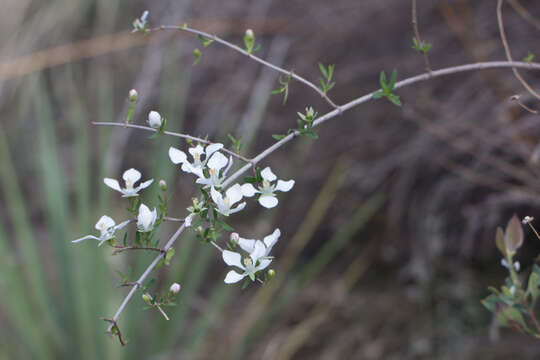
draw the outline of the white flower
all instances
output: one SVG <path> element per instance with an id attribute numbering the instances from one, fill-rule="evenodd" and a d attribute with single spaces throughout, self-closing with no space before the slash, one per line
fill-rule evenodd
<path id="1" fill-rule="evenodd" d="M 177 294 L 179 292 L 181 288 L 180 284 L 176 283 L 173 283 L 170 287 L 170 289 L 169 289 L 172 294 Z"/>
<path id="2" fill-rule="evenodd" d="M 279 228 L 276 228 L 273 233 L 265 237 L 262 242 L 265 248 L 264 257 L 268 257 L 270 252 L 275 244 L 276 244 L 281 234 Z M 237 241 L 238 245 L 246 252 L 251 253 L 255 251 L 255 246 L 257 242 L 261 242 L 260 240 L 246 239 L 240 237 Z"/>
<path id="3" fill-rule="evenodd" d="M 123 173 L 123 179 L 125 182 L 126 187 L 121 189 L 119 183 L 116 179 L 108 178 L 104 178 L 104 183 L 111 188 L 122 193 L 124 197 L 133 197 L 138 196 L 139 191 L 146 188 L 152 184 L 153 179 L 148 180 L 135 187 L 133 186 L 141 179 L 141 173 L 135 169 L 131 168 Z"/>
<path id="4" fill-rule="evenodd" d="M 197 178 L 196 183 L 204 185 L 207 187 L 215 186 L 220 187 L 227 173 L 231 167 L 233 163 L 232 155 L 228 160 L 221 152 L 215 152 L 209 160 L 206 165 L 207 165 L 209 177 L 207 177 L 201 172 L 198 180 Z M 224 167 L 225 169 L 221 171 Z"/>
<path id="5" fill-rule="evenodd" d="M 150 111 L 148 115 L 148 122 L 149 126 L 155 129 L 159 129 L 161 127 L 162 123 L 162 118 L 158 111 Z"/>
<path id="6" fill-rule="evenodd" d="M 209 160 L 211 155 L 220 149 L 223 148 L 223 144 L 217 143 L 208 145 L 205 149 L 200 145 L 195 146 L 188 149 L 189 153 L 192 155 L 193 159 L 192 163 L 187 160 L 187 156 L 184 152 L 173 147 L 169 147 L 169 156 L 171 160 L 174 164 L 182 164 L 182 171 L 189 173 L 193 173 L 200 177 L 202 176 L 204 168 L 206 164 Z M 202 157 L 204 154 L 204 160 Z"/>
<path id="7" fill-rule="evenodd" d="M 506 260 L 507 259 L 501 259 L 501 265 L 506 268 L 509 269 L 511 268 Z M 516 271 L 519 272 L 520 268 L 520 263 L 517 261 L 513 263 L 513 266 Z"/>
<path id="8" fill-rule="evenodd" d="M 157 218 L 157 212 L 155 208 L 152 212 L 145 204 L 141 204 L 139 208 L 137 219 L 137 231 L 142 232 L 149 232 L 153 230 L 155 222 Z"/>
<path id="9" fill-rule="evenodd" d="M 533 221 L 534 219 L 533 217 L 529 216 L 525 216 L 522 221 L 522 222 L 524 225 L 529 223 Z"/>
<path id="10" fill-rule="evenodd" d="M 246 184 L 242 185 L 242 192 L 244 196 L 249 197 L 253 196 L 257 193 L 261 194 L 260 195 L 258 201 L 264 207 L 269 208 L 273 208 L 278 204 L 278 200 L 273 192 L 277 191 L 288 192 L 294 185 L 294 180 L 285 181 L 281 180 L 277 180 L 277 184 L 273 185 L 271 183 L 277 179 L 276 175 L 271 171 L 270 167 L 266 167 L 266 168 L 260 172 L 263 179 L 262 187 L 261 185 L 257 190 L 252 184 Z"/>
<path id="11" fill-rule="evenodd" d="M 117 225 L 116 225 L 114 220 L 108 216 L 104 215 L 98 221 L 95 226 L 96 229 L 100 231 L 100 236 L 98 237 L 92 235 L 88 235 L 78 239 L 72 241 L 73 243 L 77 243 L 82 241 L 88 239 L 98 240 L 99 242 L 98 246 L 100 246 L 106 241 L 114 238 L 116 230 L 122 229 L 124 227 L 131 221 L 129 220 L 125 221 Z"/>
<path id="12" fill-rule="evenodd" d="M 231 207 L 235 204 L 242 199 L 242 193 L 240 184 L 235 184 L 225 191 L 225 197 L 218 191 L 212 186 L 211 191 L 211 195 L 212 199 L 216 205 L 218 212 L 225 216 L 235 213 L 242 210 L 247 205 L 244 201 L 234 208 Z"/>
<path id="13" fill-rule="evenodd" d="M 235 283 L 241 280 L 248 275 L 253 282 L 255 279 L 255 274 L 259 271 L 263 270 L 269 266 L 272 260 L 265 255 L 266 251 L 265 245 L 260 241 L 256 241 L 252 252 L 242 262 L 242 256 L 238 253 L 227 250 L 222 251 L 222 257 L 225 263 L 230 266 L 234 266 L 244 271 L 240 274 L 234 270 L 229 271 L 223 281 L 228 284 Z"/>

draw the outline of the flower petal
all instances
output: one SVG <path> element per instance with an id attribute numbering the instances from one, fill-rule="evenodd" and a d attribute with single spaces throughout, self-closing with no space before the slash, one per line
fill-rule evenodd
<path id="1" fill-rule="evenodd" d="M 204 153 L 204 149 L 201 145 L 197 145 L 197 146 L 189 148 L 188 150 L 191 155 L 195 158 L 195 155 L 198 154 L 199 156 Z"/>
<path id="2" fill-rule="evenodd" d="M 255 248 L 255 244 L 256 240 L 252 239 L 248 239 L 240 238 L 238 240 L 238 244 L 240 247 L 240 248 L 249 253 L 251 253 L 253 252 Z"/>
<path id="3" fill-rule="evenodd" d="M 251 197 L 255 195 L 258 192 L 252 184 L 248 183 L 241 185 L 241 189 L 243 196 L 247 197 Z"/>
<path id="4" fill-rule="evenodd" d="M 254 265 L 260 258 L 265 257 L 266 247 L 262 241 L 258 240 L 256 240 L 254 245 L 254 249 L 250 254 L 251 260 L 252 258 Z"/>
<path id="5" fill-rule="evenodd" d="M 272 261 L 272 259 L 263 259 L 259 261 L 261 262 L 260 263 L 256 268 L 256 270 L 259 271 L 263 270 L 269 266 Z"/>
<path id="6" fill-rule="evenodd" d="M 102 227 L 104 229 L 108 229 L 115 226 L 115 221 L 110 217 L 106 215 L 103 215 L 98 221 L 95 225 L 95 227 L 96 229 L 101 231 Z"/>
<path id="7" fill-rule="evenodd" d="M 223 148 L 223 144 L 219 143 L 215 143 L 207 146 L 205 150 L 207 160 L 208 159 L 209 159 L 211 155 L 222 148 Z"/>
<path id="8" fill-rule="evenodd" d="M 196 214 L 191 214 L 189 215 L 185 218 L 184 223 L 185 227 L 190 227 L 192 223 L 193 218 L 195 215 Z"/>
<path id="9" fill-rule="evenodd" d="M 281 234 L 279 228 L 277 228 L 273 233 L 265 237 L 264 237 L 263 241 L 266 246 L 266 254 L 264 255 L 268 256 L 273 247 L 277 242 Z"/>
<path id="10" fill-rule="evenodd" d="M 222 251 L 222 257 L 225 263 L 230 266 L 235 266 L 241 269 L 245 269 L 241 262 L 241 255 L 238 253 L 227 250 Z"/>
<path id="11" fill-rule="evenodd" d="M 232 166 L 233 164 L 233 159 L 231 155 L 229 158 L 229 161 L 227 166 L 223 172 L 223 174 L 221 175 L 225 176 L 228 172 Z"/>
<path id="12" fill-rule="evenodd" d="M 223 198 L 222 194 L 218 191 L 212 186 L 211 189 L 211 194 L 212 200 L 219 206 L 217 207 L 222 207 L 224 200 L 223 202 Z"/>
<path id="13" fill-rule="evenodd" d="M 183 163 L 187 161 L 187 156 L 184 152 L 173 147 L 170 147 L 168 152 L 170 160 L 175 164 Z"/>
<path id="14" fill-rule="evenodd" d="M 230 214 L 236 213 L 244 209 L 246 205 L 246 202 L 244 202 L 240 203 L 237 207 L 233 208 L 232 209 L 231 207 Z"/>
<path id="15" fill-rule="evenodd" d="M 228 161 L 228 160 L 223 154 L 219 152 L 215 152 L 211 157 L 208 162 L 207 165 L 209 168 L 214 169 L 219 171 L 220 170 L 227 165 Z"/>
<path id="16" fill-rule="evenodd" d="M 278 180 L 275 190 L 276 191 L 288 192 L 294 186 L 295 182 L 294 180 L 285 181 L 281 180 Z"/>
<path id="17" fill-rule="evenodd" d="M 261 195 L 258 200 L 261 205 L 266 208 L 272 208 L 278 205 L 278 200 L 275 196 L 267 195 Z"/>
<path id="18" fill-rule="evenodd" d="M 242 199 L 243 195 L 241 186 L 239 184 L 235 184 L 226 190 L 226 196 L 229 200 L 229 204 L 232 206 L 233 205 Z"/>
<path id="19" fill-rule="evenodd" d="M 142 183 L 137 187 L 137 191 L 144 189 L 151 185 L 153 183 L 154 179 L 149 179 L 151 180 L 148 180 Z"/>
<path id="20" fill-rule="evenodd" d="M 110 178 L 104 178 L 104 183 L 109 187 L 117 191 L 122 192 L 122 190 L 120 187 L 118 180 Z"/>
<path id="21" fill-rule="evenodd" d="M 261 171 L 261 175 L 263 178 L 264 179 L 271 182 L 277 179 L 276 175 L 271 171 L 270 167 L 267 167 Z"/>
<path id="22" fill-rule="evenodd" d="M 131 220 L 127 220 L 119 224 L 114 227 L 115 231 L 118 230 L 122 229 L 123 228 L 131 222 Z"/>
<path id="23" fill-rule="evenodd" d="M 133 168 L 126 170 L 123 174 L 123 178 L 126 183 L 129 182 L 131 182 L 131 184 L 135 184 L 141 177 L 141 173 L 137 170 Z"/>
<path id="24" fill-rule="evenodd" d="M 230 284 L 235 283 L 243 279 L 248 274 L 240 274 L 233 270 L 232 270 L 228 272 L 225 279 L 224 280 L 225 283 Z"/>
<path id="25" fill-rule="evenodd" d="M 80 242 L 84 240 L 91 239 L 100 241 L 101 239 L 95 236 L 89 235 L 83 237 L 78 239 L 72 240 L 72 243 L 76 243 Z"/>

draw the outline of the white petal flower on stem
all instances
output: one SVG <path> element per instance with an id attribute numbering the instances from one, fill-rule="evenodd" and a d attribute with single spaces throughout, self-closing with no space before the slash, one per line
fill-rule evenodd
<path id="1" fill-rule="evenodd" d="M 199 177 L 203 177 L 203 171 L 207 162 L 214 153 L 223 147 L 223 144 L 215 143 L 204 147 L 200 145 L 187 149 L 193 158 L 193 162 L 189 162 L 186 153 L 173 147 L 169 147 L 169 159 L 175 164 L 182 164 L 181 169 L 187 173 L 193 173 Z"/>
<path id="2" fill-rule="evenodd" d="M 137 219 L 137 231 L 142 232 L 149 232 L 153 230 L 157 216 L 157 212 L 155 207 L 152 212 L 145 204 L 141 204 L 139 208 Z"/>
<path id="3" fill-rule="evenodd" d="M 170 289 L 169 289 L 171 293 L 176 294 L 181 290 L 181 288 L 180 284 L 176 283 L 172 283 L 174 284 L 171 284 Z"/>
<path id="4" fill-rule="evenodd" d="M 227 265 L 239 268 L 243 272 L 239 273 L 234 270 L 229 271 L 223 281 L 228 284 L 235 283 L 243 279 L 248 275 L 253 282 L 255 279 L 255 275 L 258 271 L 262 271 L 269 266 L 272 260 L 265 255 L 266 248 L 262 241 L 256 241 L 253 251 L 249 255 L 249 257 L 242 258 L 241 254 L 227 250 L 222 251 L 222 258 Z"/>
<path id="5" fill-rule="evenodd" d="M 118 180 L 110 178 L 104 178 L 104 183 L 111 188 L 123 194 L 122 197 L 134 197 L 138 196 L 139 191 L 146 188 L 152 184 L 153 179 L 151 179 L 141 183 L 139 186 L 135 187 L 133 186 L 141 179 L 141 173 L 137 170 L 132 168 L 123 172 L 123 179 L 125 183 L 125 188 L 121 188 L 119 184 Z"/>
<path id="6" fill-rule="evenodd" d="M 199 184 L 205 185 L 205 188 L 213 186 L 220 187 L 227 173 L 231 167 L 233 163 L 232 155 L 229 159 L 220 152 L 215 152 L 210 158 L 207 163 L 206 166 L 208 170 L 209 177 L 205 177 L 204 173 L 198 174 L 199 178 L 195 182 Z"/>
<path id="7" fill-rule="evenodd" d="M 273 247 L 278 241 L 281 234 L 279 228 L 276 228 L 273 233 L 265 237 L 262 242 L 265 248 L 264 256 L 268 257 Z M 237 241 L 238 245 L 245 251 L 251 254 L 255 249 L 255 244 L 262 241 L 259 240 L 247 239 L 240 237 Z"/>
<path id="8" fill-rule="evenodd" d="M 242 199 L 242 193 L 240 184 L 236 184 L 227 189 L 224 196 L 212 186 L 211 189 L 211 197 L 214 202 L 216 206 L 216 210 L 224 216 L 228 216 L 241 210 L 245 208 L 246 204 L 245 202 L 239 203 L 234 209 L 233 206 Z"/>
<path id="9" fill-rule="evenodd" d="M 162 118 L 159 112 L 155 111 L 150 111 L 148 115 L 148 122 L 149 126 L 155 129 L 159 129 L 161 127 L 162 123 Z"/>
<path id="10" fill-rule="evenodd" d="M 116 230 L 119 230 L 126 226 L 131 220 L 128 220 L 116 225 L 114 220 L 108 216 L 104 215 L 98 220 L 95 226 L 96 230 L 100 231 L 100 236 L 98 237 L 92 235 L 88 235 L 78 239 L 72 241 L 73 243 L 77 243 L 85 240 L 90 239 L 99 241 L 98 246 L 100 246 L 106 241 L 114 238 Z"/>
<path id="11" fill-rule="evenodd" d="M 270 167 L 267 167 L 260 172 L 263 179 L 262 186 L 259 186 L 257 190 L 252 184 L 246 184 L 242 185 L 242 192 L 244 196 L 251 197 L 258 193 L 260 195 L 258 200 L 261 205 L 266 208 L 272 208 L 278 205 L 278 200 L 275 194 L 275 191 L 288 192 L 294 185 L 295 181 L 293 180 L 286 181 L 278 180 L 276 184 L 272 184 L 277 178 L 275 174 L 271 171 Z"/>

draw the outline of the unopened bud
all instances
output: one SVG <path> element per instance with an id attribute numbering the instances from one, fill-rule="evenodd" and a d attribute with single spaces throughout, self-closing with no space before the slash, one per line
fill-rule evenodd
<path id="1" fill-rule="evenodd" d="M 138 99 L 138 93 L 135 89 L 131 89 L 129 92 L 128 98 L 130 102 L 136 102 Z"/>
<path id="2" fill-rule="evenodd" d="M 150 295 L 149 295 L 146 293 L 142 295 L 142 299 L 149 305 L 153 305 L 151 303 L 151 299 Z"/>
<path id="3" fill-rule="evenodd" d="M 156 111 L 150 111 L 149 115 L 148 116 L 148 124 L 153 128 L 158 129 L 161 127 L 162 123 L 162 118 L 160 114 Z"/>
<path id="4" fill-rule="evenodd" d="M 529 216 L 525 216 L 522 221 L 522 222 L 524 225 L 529 223 L 533 221 L 534 219 L 533 217 Z"/>
<path id="5" fill-rule="evenodd" d="M 167 189 L 167 182 L 166 184 L 165 180 L 161 179 L 159 182 L 159 186 L 162 191 L 166 191 Z"/>
<path id="6" fill-rule="evenodd" d="M 147 18 L 149 14 L 149 11 L 147 10 L 145 10 L 141 16 L 140 18 L 141 22 L 144 22 L 142 23 L 146 22 Z"/>
<path id="7" fill-rule="evenodd" d="M 267 273 L 268 277 L 268 280 L 272 279 L 275 275 L 276 274 L 275 270 L 271 269 L 269 269 Z"/>
<path id="8" fill-rule="evenodd" d="M 230 241 L 235 244 L 237 244 L 239 240 L 239 234 L 235 232 L 234 232 L 230 234 Z"/>
<path id="9" fill-rule="evenodd" d="M 170 287 L 170 291 L 172 294 L 176 294 L 180 291 L 181 287 L 180 284 L 176 283 L 173 283 Z"/>
<path id="10" fill-rule="evenodd" d="M 255 37 L 254 36 L 254 33 L 252 29 L 247 29 L 245 33 L 245 36 L 251 38 Z"/>

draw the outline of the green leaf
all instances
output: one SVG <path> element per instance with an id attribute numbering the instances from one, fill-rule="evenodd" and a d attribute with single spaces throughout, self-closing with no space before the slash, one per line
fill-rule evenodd
<path id="1" fill-rule="evenodd" d="M 219 220 L 216 222 L 223 227 L 222 228 L 226 231 L 230 231 L 228 232 L 234 231 L 234 228 L 233 228 L 229 225 L 223 221 Z"/>
<path id="2" fill-rule="evenodd" d="M 169 264 L 170 266 L 170 261 L 174 255 L 175 253 L 175 248 L 170 248 L 167 252 L 164 258 L 164 264 L 168 266 Z"/>
<path id="3" fill-rule="evenodd" d="M 513 321 L 519 324 L 523 329 L 528 330 L 528 328 L 522 315 L 518 310 L 513 307 L 507 306 L 502 310 L 502 313 L 507 320 L 512 321 Z"/>
<path id="4" fill-rule="evenodd" d="M 198 35 L 199 38 L 204 47 L 207 47 L 214 41 L 210 39 L 205 37 L 202 35 Z"/>
<path id="5" fill-rule="evenodd" d="M 401 101 L 400 100 L 399 96 L 392 94 L 390 94 L 387 96 L 390 101 L 397 106 L 401 107 L 402 105 Z"/>
<path id="6" fill-rule="evenodd" d="M 390 82 L 389 86 L 390 90 L 393 90 L 394 88 L 397 77 L 397 71 L 395 68 L 392 73 Z"/>
<path id="7" fill-rule="evenodd" d="M 533 304 L 536 302 L 537 298 L 540 293 L 539 285 L 540 281 L 540 277 L 537 273 L 533 271 L 530 275 L 529 278 L 527 292 L 531 295 Z"/>
<path id="8" fill-rule="evenodd" d="M 481 301 L 482 305 L 488 310 L 491 312 L 495 312 L 496 310 L 496 304 L 500 302 L 498 296 L 494 294 L 492 294 L 482 300 Z"/>
<path id="9" fill-rule="evenodd" d="M 257 179 L 255 177 L 247 176 L 248 177 L 244 177 L 244 182 L 248 183 L 252 183 L 252 184 L 257 182 Z"/>
<path id="10" fill-rule="evenodd" d="M 372 98 L 375 99 L 379 99 L 383 97 L 384 95 L 383 91 L 380 90 L 378 91 L 374 93 L 373 92 Z"/>
<path id="11" fill-rule="evenodd" d="M 325 79 L 328 79 L 328 73 L 325 67 L 322 63 L 319 63 L 319 68 L 321 72 Z"/>
<path id="12" fill-rule="evenodd" d="M 311 130 L 305 130 L 307 131 L 303 131 L 302 134 L 303 135 L 309 138 L 314 139 L 318 139 L 318 135 L 315 131 Z"/>
<path id="13" fill-rule="evenodd" d="M 535 57 L 535 55 L 529 51 L 527 56 L 524 58 L 523 59 L 524 62 L 529 62 L 529 63 L 533 61 Z"/>
<path id="14" fill-rule="evenodd" d="M 276 140 L 281 140 L 286 137 L 286 135 L 274 134 L 273 133 L 272 138 L 274 138 Z"/>
<path id="15" fill-rule="evenodd" d="M 383 71 L 381 71 L 380 76 L 380 85 L 383 90 L 385 93 L 389 92 L 389 90 L 386 81 L 387 81 L 385 72 Z"/>

